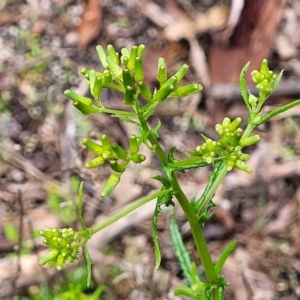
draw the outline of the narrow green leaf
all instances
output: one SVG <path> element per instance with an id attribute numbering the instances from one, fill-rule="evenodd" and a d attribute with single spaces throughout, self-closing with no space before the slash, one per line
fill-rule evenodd
<path id="1" fill-rule="evenodd" d="M 214 169 L 210 175 L 208 184 L 207 185 L 203 193 L 199 199 L 195 201 L 194 206 L 194 207 L 197 212 L 202 205 L 205 199 L 207 194 L 210 190 L 215 180 L 215 179 L 219 173 L 219 169 L 220 171 L 226 163 L 226 161 L 224 160 L 217 163 L 216 164 Z"/>
<path id="2" fill-rule="evenodd" d="M 161 128 L 161 124 L 162 125 L 160 120 L 158 118 L 158 122 L 155 128 L 151 130 L 155 137 L 159 137 L 159 132 Z"/>
<path id="3" fill-rule="evenodd" d="M 161 254 L 160 250 L 158 237 L 157 232 L 158 214 L 162 212 L 159 203 L 159 199 L 157 199 L 157 201 L 155 209 L 153 214 L 152 223 L 152 230 L 151 228 L 152 237 L 154 248 L 156 262 L 155 263 L 155 269 L 156 271 L 159 267 L 161 262 Z"/>
<path id="4" fill-rule="evenodd" d="M 83 229 L 86 229 L 86 227 L 84 223 L 83 216 L 83 181 L 81 181 L 79 188 L 79 194 L 78 211 L 78 215 L 79 221 Z"/>
<path id="5" fill-rule="evenodd" d="M 215 269 L 218 276 L 220 276 L 222 270 L 225 263 L 227 259 L 231 254 L 234 250 L 236 248 L 237 242 L 238 241 L 234 240 L 224 249 L 217 262 L 215 266 Z"/>
<path id="6" fill-rule="evenodd" d="M 243 68 L 240 74 L 239 83 L 242 97 L 249 111 L 251 111 L 251 107 L 249 103 L 249 99 L 248 94 L 246 80 L 245 75 L 249 67 L 250 63 L 249 61 Z"/>
<path id="7" fill-rule="evenodd" d="M 88 240 L 86 240 L 83 245 L 83 249 L 84 255 L 86 261 L 87 275 L 87 287 L 89 287 L 91 283 L 92 271 L 92 267 L 91 267 L 92 265 L 91 258 L 87 248 L 87 244 Z"/>
<path id="8" fill-rule="evenodd" d="M 272 111 L 263 117 L 261 118 L 257 121 L 253 122 L 255 125 L 259 125 L 264 123 L 273 117 L 296 106 L 300 104 L 300 99 L 298 99 L 292 102 L 282 106 Z"/>
<path id="9" fill-rule="evenodd" d="M 169 224 L 170 231 L 172 240 L 174 247 L 176 256 L 179 261 L 181 268 L 183 272 L 184 278 L 188 280 L 189 284 L 193 283 L 190 272 L 192 268 L 192 262 L 190 258 L 190 256 L 184 245 L 182 238 L 182 236 L 179 230 L 178 224 L 177 224 L 175 219 L 171 217 Z"/>

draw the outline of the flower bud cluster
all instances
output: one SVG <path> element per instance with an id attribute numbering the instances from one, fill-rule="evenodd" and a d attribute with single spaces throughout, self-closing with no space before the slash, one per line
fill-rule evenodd
<path id="1" fill-rule="evenodd" d="M 77 262 L 79 257 L 80 249 L 79 234 L 71 228 L 64 228 L 62 229 L 53 229 L 43 230 L 38 233 L 45 238 L 43 242 L 51 248 L 47 254 L 42 258 L 40 259 L 39 264 L 42 265 L 47 264 L 48 267 L 52 267 L 56 265 L 57 270 L 62 270 L 63 265 L 75 262 Z"/>
<path id="2" fill-rule="evenodd" d="M 236 167 L 250 173 L 251 169 L 243 162 L 251 157 L 247 154 L 244 153 L 240 150 L 244 147 L 254 144 L 259 141 L 259 136 L 257 135 L 246 138 L 242 138 L 243 130 L 239 126 L 241 122 L 241 118 L 237 118 L 232 121 L 226 117 L 221 124 L 217 124 L 215 128 L 216 132 L 220 136 L 219 140 L 215 141 L 204 136 L 203 137 L 205 141 L 202 145 L 197 146 L 195 154 L 197 155 L 201 155 L 203 159 L 209 164 L 214 163 L 215 158 L 220 157 L 225 157 L 227 164 L 227 170 L 229 171 Z"/>
<path id="3" fill-rule="evenodd" d="M 273 87 L 276 76 L 273 72 L 274 71 L 269 70 L 268 63 L 266 59 L 265 58 L 262 62 L 261 67 L 259 71 L 255 70 L 251 72 L 252 79 L 255 84 L 257 89 L 261 92 L 268 94 L 272 92 L 273 91 Z"/>

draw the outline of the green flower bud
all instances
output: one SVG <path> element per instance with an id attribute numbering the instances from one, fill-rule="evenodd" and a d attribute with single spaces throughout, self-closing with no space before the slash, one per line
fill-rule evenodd
<path id="1" fill-rule="evenodd" d="M 133 155 L 137 153 L 138 153 L 139 149 L 138 140 L 137 142 L 137 137 L 135 135 L 131 135 L 129 139 L 129 144 L 130 154 Z"/>
<path id="2" fill-rule="evenodd" d="M 228 127 L 231 122 L 230 118 L 226 117 L 225 117 L 222 122 L 222 126 L 225 128 L 229 128 Z"/>
<path id="3" fill-rule="evenodd" d="M 177 79 L 178 84 L 183 78 L 188 70 L 189 66 L 187 64 L 183 64 L 185 65 L 182 65 L 178 71 L 172 76 L 175 76 Z M 202 87 L 201 88 L 202 90 Z"/>
<path id="4" fill-rule="evenodd" d="M 242 119 L 239 117 L 235 118 L 228 126 L 228 129 L 232 132 L 233 132 L 240 126 Z"/>
<path id="5" fill-rule="evenodd" d="M 185 97 L 199 92 L 204 88 L 199 84 L 188 84 L 190 85 L 180 86 L 182 87 L 177 87 L 174 92 L 173 92 L 171 96 L 181 97 Z"/>
<path id="6" fill-rule="evenodd" d="M 103 134 L 101 138 L 102 145 L 104 150 L 107 151 L 111 152 L 112 148 L 111 147 L 111 143 L 107 135 Z"/>
<path id="7" fill-rule="evenodd" d="M 250 159 L 250 155 L 248 154 L 242 153 L 239 155 L 239 159 L 245 161 Z"/>
<path id="8" fill-rule="evenodd" d="M 175 89 L 174 85 L 169 85 L 165 87 L 158 90 L 154 95 L 153 101 L 156 102 L 161 102 L 167 98 L 174 90 Z"/>
<path id="9" fill-rule="evenodd" d="M 144 44 L 140 44 L 138 47 L 137 56 L 140 57 L 141 57 L 144 52 L 145 48 L 145 45 Z"/>
<path id="10" fill-rule="evenodd" d="M 139 164 L 146 160 L 146 159 L 145 155 L 137 153 L 138 154 L 133 155 L 131 159 L 134 163 Z"/>
<path id="11" fill-rule="evenodd" d="M 120 174 L 115 173 L 111 174 L 101 193 L 101 196 L 104 197 L 108 196 L 113 190 L 117 185 L 119 183 L 121 174 Z"/>
<path id="12" fill-rule="evenodd" d="M 58 255 L 56 263 L 56 266 L 57 270 L 61 270 L 64 264 L 65 259 L 62 255 Z"/>
<path id="13" fill-rule="evenodd" d="M 42 265 L 46 264 L 47 263 L 52 260 L 53 260 L 58 256 L 59 252 L 59 250 L 54 248 L 50 249 L 52 250 L 49 250 L 47 254 L 39 260 L 39 264 Z"/>
<path id="14" fill-rule="evenodd" d="M 235 161 L 229 160 L 228 160 L 226 164 L 226 167 L 227 171 L 231 171 L 233 168 L 235 164 Z"/>
<path id="15" fill-rule="evenodd" d="M 56 263 L 56 259 L 52 259 L 54 260 L 50 260 L 47 264 L 47 267 L 50 268 L 54 267 Z"/>
<path id="16" fill-rule="evenodd" d="M 80 71 L 81 74 L 87 79 L 89 79 L 89 70 L 85 68 L 82 68 Z"/>
<path id="17" fill-rule="evenodd" d="M 255 135 L 245 138 L 240 139 L 239 144 L 239 146 L 244 147 L 249 146 L 255 144 L 260 141 L 260 136 L 258 135 Z"/>
<path id="18" fill-rule="evenodd" d="M 128 62 L 127 67 L 131 72 L 133 72 L 135 68 L 135 64 L 138 51 L 138 47 L 137 46 L 133 46 L 131 49 Z"/>
<path id="19" fill-rule="evenodd" d="M 113 143 L 111 146 L 112 149 L 118 158 L 125 160 L 127 159 L 127 154 L 126 152 L 119 144 Z"/>
<path id="20" fill-rule="evenodd" d="M 110 72 L 111 71 L 105 70 L 103 74 L 104 74 L 102 81 L 103 86 L 107 87 L 110 83 L 111 85 L 112 80 L 112 76 Z"/>
<path id="21" fill-rule="evenodd" d="M 158 61 L 158 72 L 157 79 L 158 81 L 161 85 L 167 81 L 167 75 L 165 59 L 161 57 L 160 57 Z"/>
<path id="22" fill-rule="evenodd" d="M 121 59 L 122 61 L 123 57 L 125 57 L 129 58 L 130 54 L 128 49 L 124 47 L 124 48 L 121 49 L 121 54 L 122 54 Z"/>
<path id="23" fill-rule="evenodd" d="M 106 56 L 107 57 L 105 52 L 102 46 L 100 45 L 99 44 L 96 48 L 97 53 L 100 61 L 102 65 L 105 68 L 103 69 L 108 69 L 108 64 L 106 60 Z"/>
<path id="24" fill-rule="evenodd" d="M 86 168 L 93 168 L 103 165 L 105 161 L 103 157 L 101 156 L 97 156 L 97 157 L 93 159 L 85 164 Z"/>
<path id="25" fill-rule="evenodd" d="M 83 146 L 84 145 L 93 152 L 97 155 L 102 155 L 103 151 L 103 147 L 100 145 L 92 141 L 87 139 L 83 139 L 82 142 Z"/>
<path id="26" fill-rule="evenodd" d="M 251 94 L 249 96 L 249 103 L 253 109 L 256 108 L 258 102 L 258 98 L 255 96 Z"/>
<path id="27" fill-rule="evenodd" d="M 247 165 L 241 160 L 236 160 L 235 165 L 235 166 L 241 170 L 242 170 L 250 174 L 251 172 L 252 174 L 252 172 L 251 168 Z"/>
<path id="28" fill-rule="evenodd" d="M 141 57 L 136 57 L 135 60 L 135 68 L 134 77 L 137 82 L 145 80 L 144 79 L 144 70 L 142 62 Z"/>
<path id="29" fill-rule="evenodd" d="M 129 59 L 128 56 L 122 56 L 121 59 L 121 63 L 126 67 L 127 67 Z"/>
<path id="30" fill-rule="evenodd" d="M 102 89 L 102 81 L 101 77 L 97 76 L 95 71 L 94 70 L 90 70 L 89 72 L 90 86 L 90 91 L 91 93 L 94 98 L 98 99 L 101 93 Z"/>
<path id="31" fill-rule="evenodd" d="M 114 171 L 118 173 L 123 173 L 125 171 L 126 167 L 124 164 L 118 164 L 117 161 L 110 161 L 110 166 L 112 169 Z"/>
<path id="32" fill-rule="evenodd" d="M 129 86 L 128 85 L 125 89 L 124 98 L 123 103 L 126 105 L 133 105 L 135 102 L 134 90 L 133 87 Z"/>
<path id="33" fill-rule="evenodd" d="M 109 44 L 107 47 L 107 49 L 109 57 L 111 57 L 116 64 L 119 64 L 119 53 L 116 52 L 114 47 L 113 46 Z"/>
<path id="34" fill-rule="evenodd" d="M 122 70 L 118 64 L 110 57 L 108 56 L 106 59 L 108 66 L 109 69 L 112 74 L 117 78 L 122 78 Z"/>
<path id="35" fill-rule="evenodd" d="M 73 92 L 69 90 L 66 90 L 64 93 L 67 97 L 73 101 L 73 105 L 84 114 L 87 115 L 94 113 L 98 113 L 101 112 L 101 109 L 94 106 L 92 101 L 91 99 L 80 95 Z"/>
<path id="36" fill-rule="evenodd" d="M 131 75 L 131 71 L 130 73 L 129 69 L 125 68 L 125 70 L 124 68 L 122 72 L 123 76 L 122 74 L 123 79 L 123 83 L 124 87 L 131 86 L 135 85 L 134 84 L 133 79 Z"/>
<path id="37" fill-rule="evenodd" d="M 171 85 L 177 86 L 175 85 L 177 85 L 177 78 L 175 76 L 171 76 L 163 85 L 162 84 L 160 89 L 163 89 Z"/>
<path id="38" fill-rule="evenodd" d="M 141 94 L 144 99 L 148 101 L 151 101 L 152 99 L 152 94 L 148 86 L 147 85 L 144 81 L 140 81 L 139 83 L 138 81 L 138 86 Z"/>

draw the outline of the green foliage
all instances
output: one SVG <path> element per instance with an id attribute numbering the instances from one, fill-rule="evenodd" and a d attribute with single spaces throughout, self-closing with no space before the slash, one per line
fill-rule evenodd
<path id="1" fill-rule="evenodd" d="M 3 231 L 6 238 L 6 239 L 14 244 L 17 244 L 19 240 L 19 234 L 18 230 L 14 224 L 9 222 L 5 222 L 3 226 Z"/>
<path id="2" fill-rule="evenodd" d="M 158 88 L 152 89 L 145 81 L 142 55 L 145 49 L 144 45 L 134 46 L 130 49 L 124 48 L 119 53 L 109 44 L 106 51 L 101 45 L 96 48 L 101 63 L 104 69 L 102 73 L 95 70 L 82 69 L 81 72 L 87 81 L 91 97 L 83 96 L 68 90 L 64 93 L 72 101 L 74 106 L 84 115 L 99 113 L 105 113 L 136 126 L 138 134 L 130 136 L 126 148 L 113 142 L 104 134 L 99 141 L 84 139 L 82 144 L 94 153 L 95 157 L 85 164 L 87 168 L 99 167 L 106 163 L 110 165 L 112 172 L 101 192 L 102 197 L 108 196 L 117 186 L 129 163 L 142 163 L 146 158 L 140 151 L 140 145 L 143 144 L 156 154 L 161 164 L 161 173 L 153 178 L 161 183 L 161 190 L 136 201 L 101 224 L 89 229 L 85 226 L 82 215 L 83 199 L 83 184 L 79 190 L 79 204 L 78 208 L 79 220 L 83 230 L 76 232 L 71 229 L 50 229 L 40 232 L 45 238 L 44 243 L 51 248 L 47 255 L 40 260 L 41 264 L 55 265 L 59 270 L 65 264 L 77 261 L 81 246 L 87 262 L 88 284 L 91 280 L 91 261 L 87 248 L 87 243 L 91 236 L 106 227 L 150 201 L 157 199 L 152 224 L 152 235 L 156 258 L 156 269 L 160 263 L 160 254 L 157 229 L 157 221 L 165 206 L 175 205 L 178 201 L 189 223 L 197 252 L 207 279 L 203 280 L 197 275 L 197 265 L 192 262 L 183 242 L 176 221 L 171 219 L 170 228 L 176 255 L 189 285 L 181 285 L 175 292 L 176 295 L 184 295 L 194 299 L 205 299 L 220 300 L 224 299 L 224 289 L 227 284 L 221 273 L 225 262 L 236 246 L 235 240 L 227 246 L 214 265 L 201 228 L 212 216 L 211 208 L 215 206 L 212 200 L 216 191 L 228 172 L 237 168 L 250 174 L 251 170 L 245 163 L 251 156 L 243 152 L 244 148 L 257 143 L 260 139 L 259 135 L 251 135 L 254 128 L 275 115 L 300 103 L 300 99 L 274 110 L 267 115 L 263 115 L 262 106 L 277 86 L 282 76 L 282 72 L 277 76 L 269 70 L 267 61 L 263 60 L 260 70 L 252 72 L 252 78 L 258 90 L 258 97 L 251 94 L 247 89 L 245 75 L 249 67 L 249 63 L 242 69 L 240 77 L 241 94 L 249 113 L 248 123 L 245 128 L 241 128 L 242 121 L 239 117 L 233 120 L 225 117 L 221 124 L 217 124 L 215 129 L 219 137 L 216 141 L 203 135 L 204 143 L 189 152 L 189 157 L 179 161 L 175 156 L 175 146 L 165 152 L 159 141 L 159 134 L 162 123 L 158 120 L 156 128 L 151 128 L 147 121 L 154 113 L 157 106 L 171 97 L 185 97 L 203 90 L 200 84 L 182 85 L 182 81 L 188 69 L 188 65 L 184 65 L 170 77 L 163 57 L 158 60 L 157 73 Z M 197 200 L 194 196 L 190 202 L 177 181 L 176 173 L 207 166 L 211 165 L 213 169 L 204 193 Z M 104 88 L 118 90 L 123 96 L 124 109 L 118 110 L 106 108 L 101 98 Z"/>

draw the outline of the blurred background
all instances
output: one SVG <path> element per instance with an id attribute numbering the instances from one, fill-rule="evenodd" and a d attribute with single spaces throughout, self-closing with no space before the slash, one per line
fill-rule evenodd
<path id="1" fill-rule="evenodd" d="M 75 110 L 71 102 L 64 97 L 63 92 L 67 88 L 88 96 L 88 88 L 79 71 L 84 67 L 102 71 L 95 48 L 99 44 L 105 47 L 110 43 L 118 49 L 144 43 L 147 49 L 144 55 L 147 81 L 153 88 L 156 83 L 157 59 L 164 56 L 171 76 L 184 62 L 190 65 L 186 83 L 197 82 L 203 84 L 204 92 L 179 100 L 169 100 L 158 109 L 154 118 L 162 121 L 161 141 L 165 150 L 175 146 L 182 151 L 177 155 L 184 157 L 187 151 L 202 143 L 201 134 L 215 138 L 214 126 L 226 116 L 233 118 L 240 115 L 247 122 L 247 112 L 241 99 L 238 84 L 240 70 L 250 60 L 250 70 L 259 68 L 262 59 L 267 57 L 271 69 L 277 73 L 285 69 L 282 82 L 267 103 L 266 111 L 300 97 L 300 2 L 296 0 L 234 0 L 230 1 L 198 0 L 77 0 L 0 0 L 0 299 L 184 299 L 173 296 L 173 291 L 183 279 L 168 232 L 168 216 L 160 216 L 158 227 L 162 254 L 162 267 L 154 273 L 155 262 L 151 237 L 151 220 L 154 204 L 140 209 L 134 217 L 127 218 L 94 236 L 89 245 L 93 261 L 93 286 L 87 291 L 84 263 L 68 267 L 61 272 L 40 267 L 37 260 L 47 251 L 38 234 L 40 229 L 71 226 L 80 230 L 76 213 L 79 180 L 84 180 L 85 190 L 84 219 L 88 226 L 98 223 L 131 202 L 160 188 L 150 177 L 158 174 L 159 162 L 149 152 L 144 164 L 131 166 L 112 195 L 104 199 L 100 198 L 100 191 L 110 173 L 110 167 L 88 170 L 83 164 L 91 158 L 90 153 L 80 144 L 83 137 L 98 138 L 104 133 L 125 146 L 134 129 L 106 115 L 85 117 Z M 296 107 L 257 129 L 263 140 L 256 146 L 248 150 L 251 156 L 249 163 L 253 170 L 251 175 L 235 170 L 228 175 L 213 201 L 218 204 L 211 221 L 203 228 L 215 260 L 231 239 L 238 239 L 238 248 L 225 264 L 224 274 L 230 285 L 226 291 L 226 298 L 239 300 L 300 299 L 300 159 L 300 107 Z M 210 168 L 179 174 L 180 182 L 189 197 L 202 192 L 207 182 Z M 193 258 L 197 257 L 183 213 L 178 209 L 176 213 L 185 242 Z M 122 101 L 117 94 L 109 91 L 102 95 L 104 103 L 109 107 L 118 108 Z M 250 90 L 253 86 L 248 76 Z"/>

